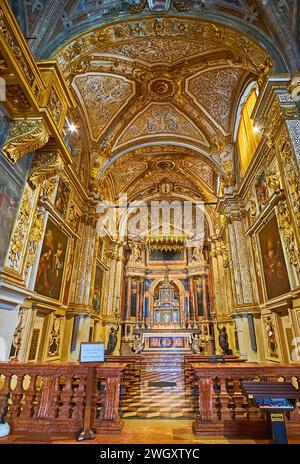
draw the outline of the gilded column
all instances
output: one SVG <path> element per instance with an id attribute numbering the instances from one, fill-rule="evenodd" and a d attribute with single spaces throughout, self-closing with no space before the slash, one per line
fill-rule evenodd
<path id="1" fill-rule="evenodd" d="M 245 233 L 242 221 L 239 214 L 232 214 L 231 219 L 228 224 L 230 247 L 232 256 L 234 276 L 236 291 L 237 304 L 253 304 L 253 291 L 251 283 L 251 279 L 247 246 L 245 239 Z"/>
<path id="2" fill-rule="evenodd" d="M 73 304 L 88 306 L 91 287 L 91 278 L 93 270 L 94 253 L 96 240 L 96 235 L 95 222 L 94 218 L 85 215 L 82 219 L 81 240 L 78 249 L 78 256 L 79 256 L 77 268 L 77 274 L 75 280 L 75 291 Z"/>

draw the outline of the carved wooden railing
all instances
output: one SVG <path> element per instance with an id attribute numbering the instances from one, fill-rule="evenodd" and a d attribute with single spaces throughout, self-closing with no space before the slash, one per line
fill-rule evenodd
<path id="1" fill-rule="evenodd" d="M 244 380 L 269 381 L 282 381 L 291 382 L 299 390 L 300 366 L 262 365 L 246 363 L 240 364 L 212 365 L 198 363 L 192 365 L 195 374 L 198 390 L 198 405 L 193 429 L 196 435 L 217 435 L 261 437 L 270 435 L 270 427 L 267 414 L 262 412 L 248 399 L 241 393 L 240 382 Z M 292 436 L 300 436 L 300 404 L 296 402 L 296 409 L 287 415 L 287 431 Z"/>
<path id="2" fill-rule="evenodd" d="M 11 425 L 12 431 L 21 432 L 31 431 L 58 432 L 79 432 L 83 427 L 87 381 L 87 367 L 81 365 L 71 364 L 62 365 L 36 364 L 0 363 L 0 415 L 7 411 L 6 420 Z M 126 364 L 104 364 L 97 368 L 92 401 L 92 428 L 98 433 L 120 433 L 123 427 L 122 421 L 119 414 L 120 390 L 122 377 Z"/>

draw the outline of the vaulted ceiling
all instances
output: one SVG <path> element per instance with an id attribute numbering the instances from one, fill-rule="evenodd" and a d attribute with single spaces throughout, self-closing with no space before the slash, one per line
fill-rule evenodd
<path id="1" fill-rule="evenodd" d="M 239 101 L 246 86 L 252 81 L 261 81 L 266 73 L 270 71 L 272 64 L 265 50 L 248 37 L 234 29 L 214 23 L 190 18 L 167 17 L 163 18 L 148 17 L 142 20 L 126 21 L 93 30 L 72 40 L 57 53 L 56 58 L 78 103 L 78 118 L 89 142 L 91 157 L 91 183 L 97 191 L 110 191 L 110 197 L 126 191 L 133 197 L 140 194 L 159 193 L 159 183 L 168 178 L 172 185 L 173 192 L 189 189 L 195 197 L 211 200 L 216 196 L 217 178 L 229 183 L 234 175 L 234 158 L 233 135 Z"/>

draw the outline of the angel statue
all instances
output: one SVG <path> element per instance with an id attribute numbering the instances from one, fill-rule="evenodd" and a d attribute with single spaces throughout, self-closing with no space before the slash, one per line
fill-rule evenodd
<path id="1" fill-rule="evenodd" d="M 200 334 L 191 334 L 191 347 L 194 354 L 199 354 L 203 352 L 202 341 L 199 335 Z"/>
<path id="2" fill-rule="evenodd" d="M 144 344 L 144 334 L 138 334 L 134 335 L 134 338 L 129 340 L 129 346 L 130 346 L 132 351 L 136 354 L 138 354 L 143 350 Z"/>

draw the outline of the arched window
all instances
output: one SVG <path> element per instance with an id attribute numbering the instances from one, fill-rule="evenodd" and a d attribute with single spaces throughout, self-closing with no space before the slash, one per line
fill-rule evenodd
<path id="1" fill-rule="evenodd" d="M 251 89 L 244 100 L 242 104 L 240 117 L 237 135 L 237 146 L 240 164 L 241 172 L 242 176 L 244 176 L 248 168 L 258 146 L 261 139 L 261 133 L 255 129 L 254 125 L 254 121 L 251 117 L 254 108 L 257 100 L 257 87 L 255 84 Z"/>

